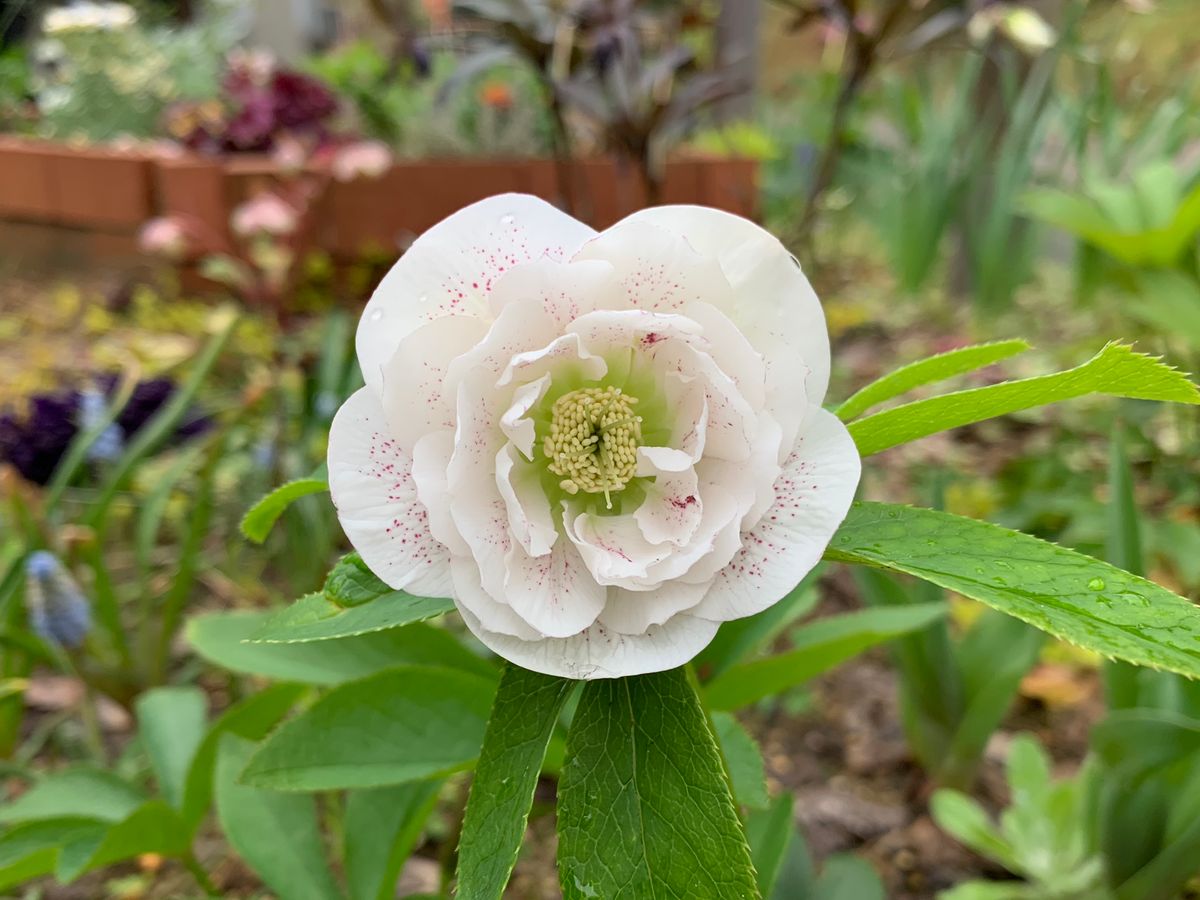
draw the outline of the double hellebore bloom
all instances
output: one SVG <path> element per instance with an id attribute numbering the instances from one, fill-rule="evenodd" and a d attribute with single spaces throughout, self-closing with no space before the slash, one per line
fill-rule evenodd
<path id="1" fill-rule="evenodd" d="M 816 563 L 848 509 L 860 475 L 860 457 L 841 422 L 821 407 L 829 377 L 829 343 L 821 306 L 798 264 L 775 238 L 747 220 L 708 208 L 678 206 L 646 209 L 599 233 L 533 197 L 505 194 L 465 208 L 420 236 L 389 273 L 365 308 L 356 338 L 365 385 L 342 406 L 333 423 L 328 456 L 330 486 L 341 524 L 366 564 L 386 583 L 419 596 L 452 596 L 471 631 L 494 652 L 528 669 L 571 678 L 617 677 L 667 669 L 688 661 L 710 642 L 721 622 L 756 613 L 779 601 Z"/>

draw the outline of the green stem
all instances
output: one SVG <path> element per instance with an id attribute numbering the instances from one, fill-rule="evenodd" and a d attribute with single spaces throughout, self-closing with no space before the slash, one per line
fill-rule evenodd
<path id="1" fill-rule="evenodd" d="M 193 851 L 189 850 L 180 860 L 207 897 L 221 897 L 220 893 L 196 858 Z"/>

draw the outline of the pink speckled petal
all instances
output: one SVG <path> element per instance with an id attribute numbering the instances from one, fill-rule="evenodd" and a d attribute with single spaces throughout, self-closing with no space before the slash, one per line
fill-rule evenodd
<path id="1" fill-rule="evenodd" d="M 608 599 L 597 622 L 613 631 L 627 635 L 640 635 L 650 627 L 664 624 L 679 613 L 692 609 L 701 601 L 708 589 L 707 584 L 690 584 L 672 580 L 651 591 L 630 591 L 615 587 L 608 588 Z"/>
<path id="2" fill-rule="evenodd" d="M 546 313 L 553 319 L 556 329 L 561 332 L 571 321 L 598 308 L 619 308 L 627 302 L 612 265 L 605 261 L 591 260 L 566 263 L 547 258 L 513 267 L 497 279 L 489 299 L 492 312 L 498 316 L 509 303 L 534 299 L 541 303 Z"/>
<path id="3" fill-rule="evenodd" d="M 477 369 L 491 374 L 490 382 L 495 385 L 515 355 L 543 348 L 558 336 L 552 320 L 536 300 L 528 299 L 507 304 L 481 341 L 475 346 L 451 362 L 446 371 L 444 390 L 452 396 L 468 372 Z"/>
<path id="4" fill-rule="evenodd" d="M 707 343 L 701 338 L 702 328 L 698 323 L 678 314 L 661 313 L 640 309 L 598 310 L 580 317 L 567 326 L 567 332 L 579 334 L 586 347 L 593 353 L 602 353 L 613 347 L 634 347 L 651 360 L 666 341 L 681 341 L 707 348 Z"/>
<path id="5" fill-rule="evenodd" d="M 722 546 L 720 537 L 731 529 L 736 533 L 743 509 L 752 501 L 747 495 L 751 485 L 746 478 L 722 483 L 705 481 L 701 470 L 700 495 L 701 519 L 689 541 L 647 568 L 645 576 L 621 585 L 632 590 L 656 589 L 660 585 L 677 579 L 691 583 L 697 580 L 689 576 L 695 569 L 713 565 Z M 727 551 L 728 555 L 716 564 L 717 569 L 731 557 L 736 547 Z"/>
<path id="6" fill-rule="evenodd" d="M 430 532 L 426 509 L 418 498 L 411 471 L 412 459 L 388 433 L 382 409 L 371 390 L 363 387 L 342 405 L 332 423 L 328 451 L 328 475 L 331 494 L 342 528 L 371 571 L 392 587 L 406 590 L 418 596 L 443 597 L 452 595 L 448 551 Z"/>
<path id="7" fill-rule="evenodd" d="M 384 368 L 381 390 L 382 403 L 391 434 L 410 453 L 420 437 L 434 430 L 454 428 L 456 393 L 446 388 L 447 369 L 454 359 L 478 344 L 486 334 L 487 324 L 481 319 L 463 316 L 447 316 L 420 327 L 405 338 Z"/>
<path id="8" fill-rule="evenodd" d="M 679 342 L 666 342 L 656 356 L 656 364 L 662 366 L 664 371 L 695 379 L 704 388 L 707 407 L 706 428 L 704 434 L 704 455 L 740 462 L 749 459 L 752 451 L 752 439 L 757 430 L 758 411 L 749 404 L 729 375 L 722 370 L 708 353 Z"/>
<path id="9" fill-rule="evenodd" d="M 685 664 L 710 643 L 717 630 L 717 623 L 688 615 L 678 615 L 660 626 L 652 626 L 644 634 L 628 635 L 617 633 L 598 623 L 576 635 L 559 639 L 523 640 L 488 630 L 472 611 L 459 604 L 465 623 L 481 642 L 501 656 L 522 667 L 549 675 L 574 679 L 616 678 L 667 670 Z"/>
<path id="10" fill-rule="evenodd" d="M 830 374 L 830 353 L 828 333 L 821 305 L 798 262 L 774 236 L 749 220 L 716 209 L 694 206 L 659 206 L 636 212 L 609 230 L 615 230 L 625 224 L 651 224 L 682 235 L 700 255 L 716 258 L 733 291 L 734 301 L 732 307 L 710 300 L 736 324 L 766 361 L 768 393 L 777 392 L 783 405 L 790 385 L 804 384 L 809 405 L 818 406 L 824 401 Z M 793 376 L 800 364 L 808 369 L 806 381 L 796 381 Z"/>
<path id="11" fill-rule="evenodd" d="M 524 461 L 515 447 L 509 442 L 498 453 L 495 460 L 495 479 L 497 488 L 506 505 L 510 530 L 514 539 L 527 555 L 539 557 L 550 552 L 558 537 L 550 505 L 540 481 L 541 467 Z"/>
<path id="12" fill-rule="evenodd" d="M 694 613 L 719 622 L 754 614 L 774 604 L 794 588 L 818 561 L 850 507 L 861 473 L 861 460 L 846 427 L 832 414 L 820 408 L 809 410 L 804 430 L 775 485 L 775 502 L 754 528 L 742 535 L 742 548 L 716 576 L 709 592 Z"/>
<path id="13" fill-rule="evenodd" d="M 636 521 L 631 514 L 603 515 L 569 509 L 564 509 L 563 521 L 565 533 L 575 545 L 595 580 L 602 585 L 633 586 L 638 580 L 646 577 L 648 567 L 668 557 L 674 549 L 667 545 L 654 545 L 644 538 Z"/>
<path id="14" fill-rule="evenodd" d="M 587 351 L 578 335 L 566 334 L 558 337 L 542 348 L 517 354 L 510 361 L 496 383 L 500 386 L 529 383 L 555 371 L 565 364 L 575 364 L 584 376 L 593 380 L 599 380 L 607 373 L 608 367 L 604 359 Z"/>
<path id="15" fill-rule="evenodd" d="M 662 472 L 657 474 L 654 480 L 646 483 L 646 497 L 633 515 L 644 538 L 652 544 L 670 543 L 678 547 L 686 545 L 694 535 L 702 517 L 702 503 L 695 469 L 691 467 L 681 472 Z"/>
<path id="16" fill-rule="evenodd" d="M 580 248 L 572 260 L 605 260 L 613 265 L 616 276 L 625 292 L 626 304 L 640 309 L 668 313 L 677 312 L 693 301 L 706 301 L 723 308 L 732 302 L 732 289 L 714 254 L 698 254 L 679 231 L 664 229 L 653 224 L 626 219 L 601 233 Z"/>
<path id="17" fill-rule="evenodd" d="M 461 209 L 420 236 L 385 276 L 365 308 L 357 333 L 357 354 L 366 384 L 378 391 L 382 384 L 382 369 L 393 356 L 401 340 L 419 326 L 447 315 L 469 315 L 491 320 L 488 298 L 496 279 L 515 265 L 544 258 L 566 260 L 596 232 L 540 199 L 526 195 L 508 194 L 488 198 Z"/>
<path id="18" fill-rule="evenodd" d="M 596 583 L 574 547 L 569 541 L 559 540 L 548 554 L 530 557 L 521 547 L 514 545 L 507 556 L 505 596 L 514 611 L 538 632 L 550 638 L 567 638 L 591 626 L 604 606 L 607 589 Z"/>

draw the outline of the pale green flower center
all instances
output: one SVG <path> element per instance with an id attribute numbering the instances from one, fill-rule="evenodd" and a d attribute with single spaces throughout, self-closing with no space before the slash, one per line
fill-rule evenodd
<path id="1" fill-rule="evenodd" d="M 544 439 L 543 448 L 550 472 L 560 477 L 559 486 L 569 494 L 584 493 L 604 494 L 607 507 L 612 508 L 611 493 L 623 489 L 634 476 L 636 468 L 636 452 L 642 441 L 642 418 L 633 411 L 639 399 L 623 393 L 619 387 L 580 388 L 560 396 L 552 406 L 549 433 Z"/>

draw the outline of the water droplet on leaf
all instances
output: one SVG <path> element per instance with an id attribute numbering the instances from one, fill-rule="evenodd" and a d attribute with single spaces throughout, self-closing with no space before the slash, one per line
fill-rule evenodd
<path id="1" fill-rule="evenodd" d="M 1104 589 L 1106 585 L 1103 579 L 1096 577 L 1088 581 L 1087 586 L 1091 591 L 1100 591 Z"/>

